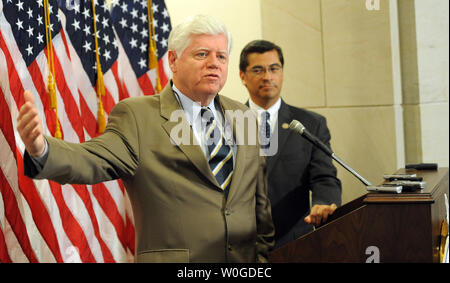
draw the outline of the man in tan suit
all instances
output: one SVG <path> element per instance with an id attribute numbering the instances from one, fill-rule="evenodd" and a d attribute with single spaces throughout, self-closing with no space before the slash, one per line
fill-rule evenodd
<path id="1" fill-rule="evenodd" d="M 232 128 L 233 136 L 225 138 L 226 125 L 237 125 L 234 121 L 229 121 L 227 111 L 247 111 L 247 106 L 217 94 L 226 83 L 231 37 L 223 24 L 209 16 L 197 16 L 187 20 L 173 29 L 169 39 L 169 62 L 174 78 L 159 95 L 131 98 L 119 102 L 111 112 L 106 130 L 102 135 L 82 144 L 73 144 L 43 135 L 42 127 L 31 92 L 24 93 L 26 102 L 20 111 L 17 128 L 25 145 L 25 174 L 33 178 L 47 178 L 62 183 L 76 183 L 91 184 L 119 178 L 123 180 L 132 203 L 135 220 L 136 236 L 136 261 L 142 262 L 266 262 L 267 251 L 273 244 L 274 231 L 267 192 L 264 158 L 259 155 L 258 145 L 242 142 L 236 134 L 236 127 Z M 185 139 L 179 139 L 180 129 L 182 135 Z M 206 113 L 210 113 L 209 118 L 204 119 Z M 182 111 L 182 116 L 173 115 Z"/>

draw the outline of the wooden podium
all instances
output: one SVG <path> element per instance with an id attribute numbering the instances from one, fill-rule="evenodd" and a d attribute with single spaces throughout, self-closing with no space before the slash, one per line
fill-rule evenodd
<path id="1" fill-rule="evenodd" d="M 269 253 L 269 262 L 276 263 L 299 262 L 440 262 L 442 234 L 447 234 L 445 195 L 449 196 L 449 168 L 439 168 L 438 170 L 420 171 L 400 169 L 397 173 L 415 173 L 423 178 L 426 183 L 425 189 L 414 192 L 403 192 L 399 194 L 381 193 L 369 193 L 348 203 L 337 209 L 325 224 L 311 232 Z"/>

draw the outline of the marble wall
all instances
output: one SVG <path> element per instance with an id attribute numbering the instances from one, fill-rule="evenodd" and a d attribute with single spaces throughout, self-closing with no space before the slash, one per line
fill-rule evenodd
<path id="1" fill-rule="evenodd" d="M 449 13 L 449 1 L 441 0 L 408 0 L 399 2 L 399 17 L 401 49 L 402 56 L 401 60 L 403 81 L 403 98 L 404 104 L 406 161 L 410 163 L 423 162 L 436 162 L 441 166 L 448 166 L 449 146 L 449 106 L 448 101 L 449 87 Z"/>
<path id="2" fill-rule="evenodd" d="M 318 112 L 326 117 L 332 136 L 331 144 L 334 152 L 373 184 L 381 183 L 383 173 L 391 173 L 404 166 L 403 123 L 401 100 L 400 62 L 398 48 L 398 39 L 397 10 L 395 1 L 380 1 L 380 10 L 367 10 L 365 1 L 345 0 L 262 0 L 263 37 L 278 42 L 284 49 L 287 63 L 285 84 L 282 96 L 291 104 Z M 336 164 L 339 176 L 343 184 L 343 203 L 347 202 L 365 193 L 365 186 L 343 168 Z"/>
<path id="3" fill-rule="evenodd" d="M 410 162 L 438 162 L 440 166 L 448 166 L 448 10 L 448 0 L 379 0 L 379 6 L 377 0 L 323 0 L 165 0 L 173 25 L 190 15 L 204 13 L 213 15 L 224 21 L 233 35 L 233 47 L 230 59 L 228 82 L 221 93 L 244 103 L 248 96 L 239 78 L 238 64 L 240 51 L 247 42 L 260 38 L 273 41 L 282 47 L 286 57 L 285 76 L 282 96 L 288 103 L 315 111 L 326 116 L 332 135 L 332 147 L 339 156 L 374 184 L 381 183 L 383 173 L 391 173 Z M 343 183 L 343 203 L 347 202 L 365 193 L 365 187 L 337 163 L 339 177 Z"/>

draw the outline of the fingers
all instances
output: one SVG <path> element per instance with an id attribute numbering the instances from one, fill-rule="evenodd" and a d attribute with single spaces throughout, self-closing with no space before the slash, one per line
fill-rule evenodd
<path id="1" fill-rule="evenodd" d="M 337 207 L 335 203 L 330 205 L 314 205 L 311 209 L 311 211 L 309 215 L 304 219 L 306 223 L 311 224 L 318 226 L 323 223 L 327 221 L 329 215 L 333 214 Z"/>

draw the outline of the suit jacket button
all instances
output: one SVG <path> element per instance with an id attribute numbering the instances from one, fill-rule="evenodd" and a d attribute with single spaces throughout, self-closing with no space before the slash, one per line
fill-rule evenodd
<path id="1" fill-rule="evenodd" d="M 227 216 L 231 215 L 232 211 L 231 213 L 231 210 L 227 210 L 229 209 L 225 210 L 225 215 Z"/>
<path id="2" fill-rule="evenodd" d="M 231 251 L 233 250 L 232 246 L 230 243 L 228 246 L 228 250 Z"/>

